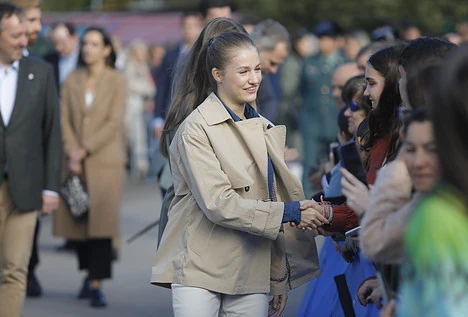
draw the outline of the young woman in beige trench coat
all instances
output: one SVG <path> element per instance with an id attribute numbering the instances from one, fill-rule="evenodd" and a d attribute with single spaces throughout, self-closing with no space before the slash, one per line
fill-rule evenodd
<path id="1" fill-rule="evenodd" d="M 161 240 L 152 272 L 151 283 L 172 288 L 174 316 L 178 317 L 193 316 L 226 316 L 232 313 L 242 316 L 280 315 L 286 302 L 288 290 L 312 279 L 318 275 L 317 252 L 314 239 L 315 229 L 329 221 L 318 211 L 323 208 L 312 201 L 305 201 L 301 183 L 288 170 L 284 160 L 285 126 L 273 127 L 268 121 L 258 115 L 250 103 L 254 102 L 261 79 L 259 55 L 251 39 L 243 33 L 224 33 L 211 40 L 206 52 L 206 70 L 192 69 L 197 73 L 195 99 L 199 105 L 180 126 L 170 147 L 170 157 L 175 193 L 168 216 L 168 223 Z M 273 295 L 274 299 L 268 304 L 268 295 Z M 299 228 L 291 228 L 290 222 Z"/>
<path id="2" fill-rule="evenodd" d="M 91 298 L 90 304 L 95 307 L 101 307 L 107 304 L 101 289 L 101 280 L 111 278 L 112 239 L 118 233 L 120 201 L 125 173 L 125 165 L 126 157 L 124 131 L 124 115 L 126 99 L 126 84 L 123 76 L 114 69 L 115 54 L 108 35 L 101 28 L 88 28 L 83 36 L 80 60 L 82 65 L 66 79 L 61 91 L 61 117 L 64 147 L 67 158 L 67 173 L 82 175 L 88 187 L 90 206 L 87 220 L 79 223 L 73 219 L 63 201 L 55 219 L 54 235 L 77 241 L 77 250 L 80 269 L 88 271 L 78 298 Z"/>

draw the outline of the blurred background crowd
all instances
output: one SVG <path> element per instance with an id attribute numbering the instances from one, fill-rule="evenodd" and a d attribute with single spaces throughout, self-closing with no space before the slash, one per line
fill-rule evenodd
<path id="1" fill-rule="evenodd" d="M 413 40 L 422 36 L 436 35 L 458 44 L 468 40 L 468 21 L 463 20 L 464 5 L 447 2 L 433 4 L 445 9 L 439 12 L 433 5 L 429 11 L 423 6 L 394 3 L 371 4 L 366 2 L 353 5 L 351 0 L 345 4 L 332 2 L 327 5 L 292 1 L 286 6 L 278 2 L 259 1 L 252 5 L 246 1 L 219 1 L 229 7 L 229 12 L 220 12 L 222 16 L 231 16 L 243 24 L 248 32 L 264 18 L 274 18 L 288 27 L 290 35 L 290 49 L 276 69 L 264 70 L 270 89 L 264 100 L 260 100 L 263 115 L 276 124 L 286 124 L 288 131 L 287 146 L 296 150 L 290 152 L 292 162 L 291 167 L 304 181 L 306 193 L 311 195 L 313 186 L 317 187 L 328 158 L 328 147 L 335 139 L 338 129 L 335 123 L 339 111 L 344 105 L 341 99 L 341 90 L 347 80 L 355 75 L 363 74 L 367 58 L 381 47 L 377 46 L 364 50 L 370 43 L 384 41 L 391 43 Z M 159 154 L 158 139 L 161 134 L 167 109 L 170 103 L 170 90 L 178 57 L 188 51 L 206 23 L 218 15 L 206 16 L 206 9 L 200 9 L 199 3 L 179 1 L 78 1 L 68 2 L 45 0 L 43 4 L 43 28 L 35 45 L 30 47 L 31 52 L 56 62 L 60 60 L 78 60 L 80 34 L 90 25 L 103 26 L 112 36 L 112 42 L 117 53 L 116 68 L 123 72 L 128 80 L 130 93 L 127 106 L 126 121 L 129 144 L 129 168 L 132 177 L 154 179 L 161 173 L 164 160 Z M 57 75 L 61 83 L 65 78 L 66 70 Z M 68 71 L 74 70 L 69 62 Z M 312 81 L 308 85 L 307 76 Z"/>

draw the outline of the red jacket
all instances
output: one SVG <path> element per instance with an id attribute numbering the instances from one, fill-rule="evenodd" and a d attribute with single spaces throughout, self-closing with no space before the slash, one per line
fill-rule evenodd
<path id="1" fill-rule="evenodd" d="M 345 232 L 358 226 L 359 226 L 359 218 L 349 206 L 345 203 L 341 205 L 333 205 L 333 220 L 331 224 L 327 229 L 327 231 L 334 232 Z M 389 137 L 383 137 L 385 138 L 378 139 L 372 147 L 370 151 L 369 162 L 369 169 L 367 175 L 367 184 L 373 184 L 377 176 L 377 173 L 384 163 L 388 151 L 390 139 Z"/>

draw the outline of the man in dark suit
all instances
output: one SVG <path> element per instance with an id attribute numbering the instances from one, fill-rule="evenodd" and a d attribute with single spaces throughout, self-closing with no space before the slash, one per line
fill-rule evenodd
<path id="1" fill-rule="evenodd" d="M 23 10 L 25 17 L 25 22 L 27 27 L 28 43 L 28 47 L 36 44 L 39 34 L 42 29 L 41 16 L 42 18 L 41 4 L 41 0 L 9 0 L 8 2 Z M 35 230 L 33 245 L 30 261 L 28 267 L 27 289 L 26 293 L 28 297 L 40 297 L 42 294 L 42 288 L 36 274 L 36 269 L 40 261 L 39 256 L 38 240 L 39 240 L 41 224 L 39 217 L 38 218 Z M 60 34 L 57 30 L 61 24 L 58 24 L 53 27 L 53 33 L 52 35 L 54 42 L 60 39 L 62 44 L 59 45 L 55 42 L 56 47 L 60 46 L 64 51 L 68 49 L 69 52 L 73 44 L 73 41 L 66 38 L 67 30 L 65 26 L 62 27 L 66 30 L 62 30 Z M 23 56 L 30 56 L 40 59 L 40 57 L 31 54 L 26 47 L 23 52 Z M 57 54 L 57 67 L 56 71 L 57 85 L 59 85 L 58 77 L 59 75 L 58 67 L 59 61 L 59 54 Z M 73 32 L 75 27 L 71 26 Z M 77 62 L 76 60 L 74 66 L 76 66 Z M 75 42 L 79 42 L 77 38 Z"/>
<path id="2" fill-rule="evenodd" d="M 78 65 L 78 63 L 80 48 L 79 38 L 74 24 L 70 22 L 59 22 L 51 26 L 51 37 L 54 44 L 55 50 L 44 57 L 44 59 L 52 65 L 54 70 L 58 91 L 60 92 L 61 85 L 71 72 L 75 70 Z M 34 272 L 32 272 L 28 277 L 28 284 L 27 295 L 31 297 L 37 297 L 42 295 L 42 289 Z M 66 240 L 63 244 L 57 247 L 57 251 L 73 251 L 75 247 L 74 241 Z M 37 248 L 36 237 L 34 246 L 32 260 L 35 258 Z M 35 268 L 30 265 L 30 268 Z M 33 264 L 35 260 L 30 263 Z"/>
<path id="3" fill-rule="evenodd" d="M 36 58 L 22 57 L 23 51 L 27 44 L 26 25 L 22 12 L 9 3 L 0 3 L 0 174 L 0 317 L 16 317 L 21 315 L 25 294 L 27 274 L 38 210 L 48 215 L 58 208 L 62 154 L 62 147 L 58 98 L 52 67 Z"/>
<path id="4" fill-rule="evenodd" d="M 171 101 L 171 95 L 174 78 L 176 75 L 176 67 L 179 59 L 184 57 L 198 37 L 203 27 L 203 20 L 201 14 L 197 12 L 189 12 L 183 14 L 181 21 L 183 40 L 173 49 L 167 52 L 161 64 L 159 73 L 156 75 L 157 91 L 155 99 L 155 105 L 153 126 L 155 132 L 155 136 L 159 139 L 164 125 L 164 121 L 168 111 Z"/>
<path id="5" fill-rule="evenodd" d="M 275 92 L 275 90 L 281 90 L 275 86 L 275 77 L 279 70 L 280 65 L 284 62 L 289 53 L 289 34 L 286 28 L 278 22 L 270 19 L 267 19 L 257 24 L 251 33 L 251 37 L 259 51 L 262 70 L 264 76 L 259 88 L 257 98 L 257 104 L 260 114 L 272 122 L 276 123 L 279 110 L 280 98 Z"/>
<path id="6" fill-rule="evenodd" d="M 51 37 L 55 47 L 55 51 L 45 56 L 44 59 L 50 63 L 51 63 L 54 68 L 55 74 L 57 81 L 57 87 L 60 87 L 69 74 L 76 69 L 78 63 L 79 53 L 79 39 L 74 24 L 67 22 L 60 22 L 52 26 L 52 30 Z"/>

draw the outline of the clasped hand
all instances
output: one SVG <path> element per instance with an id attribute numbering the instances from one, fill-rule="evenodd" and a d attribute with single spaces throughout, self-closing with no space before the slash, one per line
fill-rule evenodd
<path id="1" fill-rule="evenodd" d="M 87 154 L 86 150 L 85 150 L 81 148 L 76 148 L 78 149 L 71 150 L 68 155 L 69 157 L 69 168 L 72 173 L 76 175 L 78 175 L 82 174 L 82 162 L 84 158 L 85 158 Z"/>
<path id="2" fill-rule="evenodd" d="M 324 225 L 330 222 L 324 217 L 323 212 L 323 207 L 313 200 L 305 200 L 300 202 L 301 217 L 301 221 L 297 228 L 304 231 L 309 230 L 316 232 L 318 235 L 318 229 Z M 291 223 L 292 226 L 297 226 L 293 223 Z"/>

